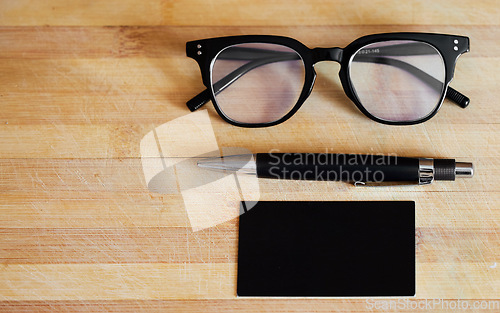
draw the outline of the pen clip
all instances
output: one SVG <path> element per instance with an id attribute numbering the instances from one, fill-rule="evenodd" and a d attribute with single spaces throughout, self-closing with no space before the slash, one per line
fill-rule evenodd
<path id="1" fill-rule="evenodd" d="M 356 187 L 381 187 L 402 186 L 415 186 L 419 185 L 418 183 L 410 181 L 395 181 L 397 182 L 392 181 L 370 182 L 357 181 L 352 184 Z"/>

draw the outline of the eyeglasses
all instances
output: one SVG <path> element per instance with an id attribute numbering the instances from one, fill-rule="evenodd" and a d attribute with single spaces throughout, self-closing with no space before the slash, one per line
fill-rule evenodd
<path id="1" fill-rule="evenodd" d="M 334 61 L 341 64 L 339 75 L 345 93 L 366 116 L 380 123 L 395 125 L 409 125 L 423 122 L 435 115 L 446 97 L 463 108 L 469 106 L 469 98 L 448 86 L 453 77 L 456 60 L 462 54 L 469 51 L 469 38 L 461 36 L 419 33 L 387 33 L 361 37 L 344 48 L 318 48 L 310 49 L 293 38 L 257 35 L 214 38 L 188 42 L 186 46 L 187 56 L 196 60 L 200 66 L 203 83 L 208 88 L 187 102 L 188 107 L 192 112 L 211 100 L 220 116 L 233 125 L 245 127 L 262 127 L 276 125 L 290 118 L 300 107 L 310 94 L 316 77 L 314 64 L 321 61 Z"/>

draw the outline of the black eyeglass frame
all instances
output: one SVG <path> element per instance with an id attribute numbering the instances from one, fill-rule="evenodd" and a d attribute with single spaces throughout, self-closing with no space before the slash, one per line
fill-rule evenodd
<path id="1" fill-rule="evenodd" d="M 317 62 L 326 61 L 334 61 L 340 63 L 341 67 L 339 73 L 340 80 L 345 93 L 354 103 L 361 112 L 371 119 L 377 122 L 390 125 L 412 125 L 424 122 L 433 117 L 439 110 L 446 96 L 463 108 L 467 107 L 470 102 L 469 98 L 449 86 L 453 78 L 456 61 L 460 55 L 469 51 L 469 38 L 463 36 L 427 33 L 406 33 L 391 33 L 377 34 L 360 37 L 344 48 L 335 47 L 331 48 L 309 48 L 297 40 L 288 37 L 268 35 L 250 35 L 223 37 L 191 41 L 186 43 L 186 52 L 187 56 L 197 61 L 200 68 L 203 84 L 208 88 L 187 102 L 188 108 L 193 112 L 211 100 L 217 112 L 224 121 L 236 126 L 253 128 L 271 126 L 279 124 L 287 120 L 296 113 L 311 93 L 316 77 L 314 66 Z M 444 62 L 445 74 L 445 79 L 441 97 L 435 109 L 429 114 L 421 119 L 410 121 L 390 121 L 379 118 L 373 115 L 364 108 L 357 96 L 349 78 L 349 63 L 358 50 L 370 44 L 380 42 L 394 40 L 407 40 L 423 42 L 429 44 L 439 52 Z M 294 107 L 284 116 L 278 120 L 266 123 L 244 123 L 233 120 L 226 116 L 217 103 L 211 82 L 211 69 L 218 54 L 227 47 L 247 43 L 263 43 L 276 44 L 291 48 L 300 56 L 304 64 L 305 74 L 304 86 Z"/>

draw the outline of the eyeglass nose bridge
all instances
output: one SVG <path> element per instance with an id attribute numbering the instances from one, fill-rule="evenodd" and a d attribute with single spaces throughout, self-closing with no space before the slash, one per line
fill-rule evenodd
<path id="1" fill-rule="evenodd" d="M 343 54 L 343 49 L 338 47 L 333 47 L 335 48 L 316 48 L 312 49 L 312 53 L 313 63 L 314 64 L 321 61 L 334 61 L 340 63 L 341 63 Z"/>

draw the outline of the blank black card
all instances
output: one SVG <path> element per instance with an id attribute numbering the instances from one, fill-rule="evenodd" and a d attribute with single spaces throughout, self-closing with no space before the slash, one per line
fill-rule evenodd
<path id="1" fill-rule="evenodd" d="M 261 201 L 239 217 L 239 238 L 237 292 L 238 296 L 339 296 L 343 297 L 358 296 L 415 296 L 415 206 L 413 201 L 380 201 L 334 202 Z"/>

